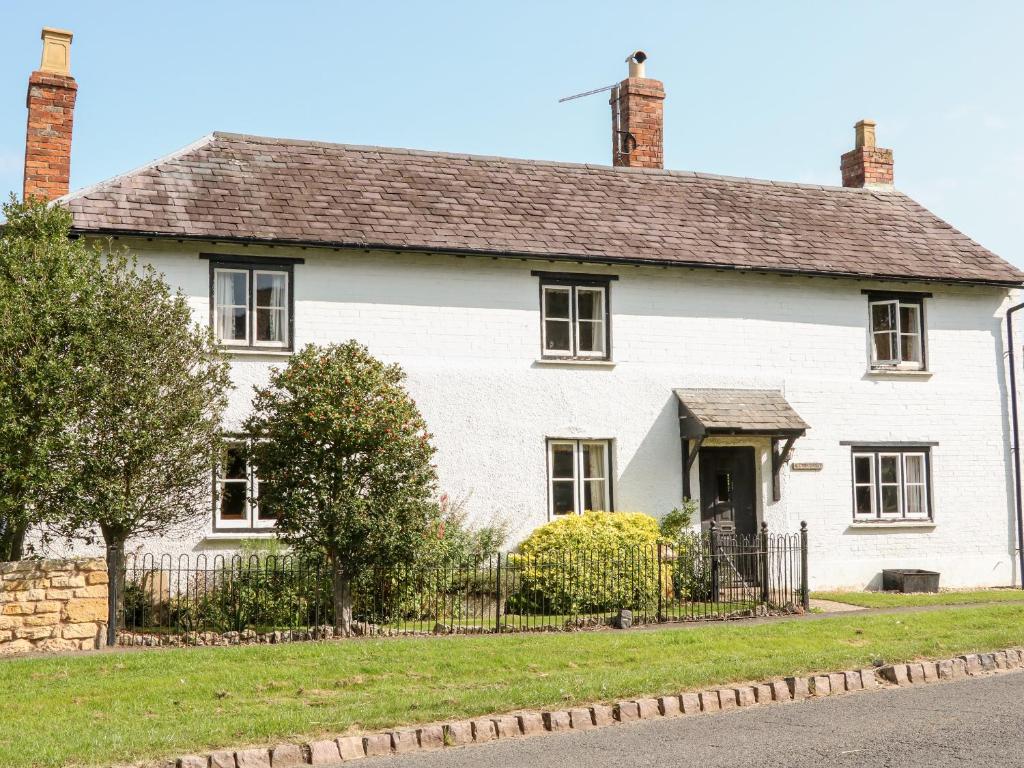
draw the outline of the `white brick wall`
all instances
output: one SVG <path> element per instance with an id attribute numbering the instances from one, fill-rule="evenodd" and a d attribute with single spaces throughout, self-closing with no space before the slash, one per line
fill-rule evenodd
<path id="1" fill-rule="evenodd" d="M 902 289 L 932 291 L 926 306 L 930 378 L 873 378 L 867 374 L 867 307 L 862 288 L 894 286 L 862 281 L 626 266 L 612 267 L 428 255 L 139 243 L 140 258 L 151 262 L 192 298 L 198 320 L 208 319 L 208 262 L 198 259 L 199 252 L 301 256 L 306 262 L 295 267 L 296 337 L 298 345 L 357 339 L 379 357 L 402 364 L 409 376 L 409 387 L 436 437 L 441 488 L 454 496 L 469 495 L 472 514 L 482 519 L 497 514 L 511 520 L 518 538 L 546 520 L 545 437 L 613 438 L 615 508 L 662 515 L 678 503 L 681 493 L 680 446 L 673 388 L 702 386 L 779 388 L 812 428 L 796 445 L 792 461 L 823 463 L 822 472 L 784 472 L 782 502 L 771 502 L 769 441 L 759 439 L 759 505 L 772 528 L 795 530 L 802 518 L 809 523 L 813 586 L 859 587 L 874 585 L 883 566 L 927 567 L 941 571 L 944 585 L 1007 584 L 1015 580 L 1011 484 L 1001 322 L 1006 292 L 995 289 L 912 285 Z M 932 450 L 935 529 L 851 530 L 850 450 L 843 441 L 938 441 Z M 617 274 L 611 293 L 614 368 L 539 365 L 538 279 L 530 274 L 533 269 Z M 237 357 L 230 418 L 237 424 L 248 411 L 251 384 L 265 381 L 268 367 L 284 363 L 281 357 Z M 229 545 L 195 532 L 176 545 L 184 551 Z"/>

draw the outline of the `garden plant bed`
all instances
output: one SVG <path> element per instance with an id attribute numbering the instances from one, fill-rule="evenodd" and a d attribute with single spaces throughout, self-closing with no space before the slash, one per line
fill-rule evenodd
<path id="1" fill-rule="evenodd" d="M 78 656 L 11 659 L 0 662 L 0 697 L 4 702 L 4 728 L 0 730 L 0 764 L 7 768 L 55 768 L 59 766 L 108 766 L 257 745 L 303 742 L 478 718 L 502 712 L 562 709 L 584 703 L 648 698 L 674 691 L 716 690 L 741 681 L 767 681 L 823 671 L 861 669 L 880 658 L 888 662 L 950 658 L 959 654 L 1017 646 L 1024 642 L 1024 605 L 990 605 L 887 615 L 863 614 L 770 624 L 724 623 L 644 631 L 486 635 L 431 640 L 401 639 L 153 650 L 145 653 L 109 652 Z"/>

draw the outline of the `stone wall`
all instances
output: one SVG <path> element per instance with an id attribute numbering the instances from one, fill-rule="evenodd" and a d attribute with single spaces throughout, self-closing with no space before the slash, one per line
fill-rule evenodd
<path id="1" fill-rule="evenodd" d="M 69 651 L 100 648 L 105 642 L 108 610 L 107 591 L 108 579 L 105 562 L 102 558 L 67 560 L 30 560 L 0 563 L 0 656 L 31 651 Z"/>

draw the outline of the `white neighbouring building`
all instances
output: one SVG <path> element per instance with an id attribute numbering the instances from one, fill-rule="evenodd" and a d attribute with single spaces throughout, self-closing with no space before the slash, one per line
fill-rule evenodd
<path id="1" fill-rule="evenodd" d="M 1023 274 L 892 187 L 892 152 L 875 146 L 874 123 L 858 122 L 855 148 L 842 157 L 842 188 L 732 178 L 662 170 L 661 82 L 646 78 L 641 53 L 630 62 L 630 76 L 612 90 L 613 166 L 579 165 L 288 140 L 216 133 L 148 166 L 68 195 L 49 174 L 26 164 L 26 193 L 47 194 L 70 208 L 80 237 L 112 237 L 162 272 L 190 298 L 198 322 L 211 323 L 231 357 L 234 383 L 228 427 L 237 430 L 250 407 L 251 389 L 303 345 L 357 340 L 408 373 L 408 386 L 435 437 L 441 490 L 466 500 L 475 519 L 506 518 L 518 539 L 555 516 L 592 508 L 665 514 L 688 495 L 700 503 L 702 520 L 751 533 L 763 520 L 775 531 L 795 531 L 805 519 L 809 530 L 812 587 L 878 587 L 883 567 L 939 570 L 944 586 L 1019 584 L 1004 315 Z M 237 548 L 241 539 L 272 534 L 273 522 L 244 500 L 255 476 L 229 460 L 213 473 L 210 505 L 201 525 L 175 539 L 143 543 L 147 549 L 189 553 Z M 29 157 L 33 154 L 32 116 L 70 134 L 74 82 L 61 62 L 46 70 L 29 90 Z M 35 108 L 71 92 L 64 114 Z"/>

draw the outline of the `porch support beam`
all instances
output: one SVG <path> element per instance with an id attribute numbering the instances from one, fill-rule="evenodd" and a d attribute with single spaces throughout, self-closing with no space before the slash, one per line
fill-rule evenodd
<path id="1" fill-rule="evenodd" d="M 786 437 L 786 441 L 781 450 L 779 448 L 780 438 L 772 438 L 772 489 L 773 501 L 779 501 L 781 498 L 781 490 L 780 473 L 782 468 L 788 461 L 797 436 Z"/>
<path id="2" fill-rule="evenodd" d="M 683 469 L 683 498 L 686 499 L 692 498 L 690 475 L 693 464 L 706 437 L 702 435 L 691 441 L 685 437 L 682 441 Z"/>

